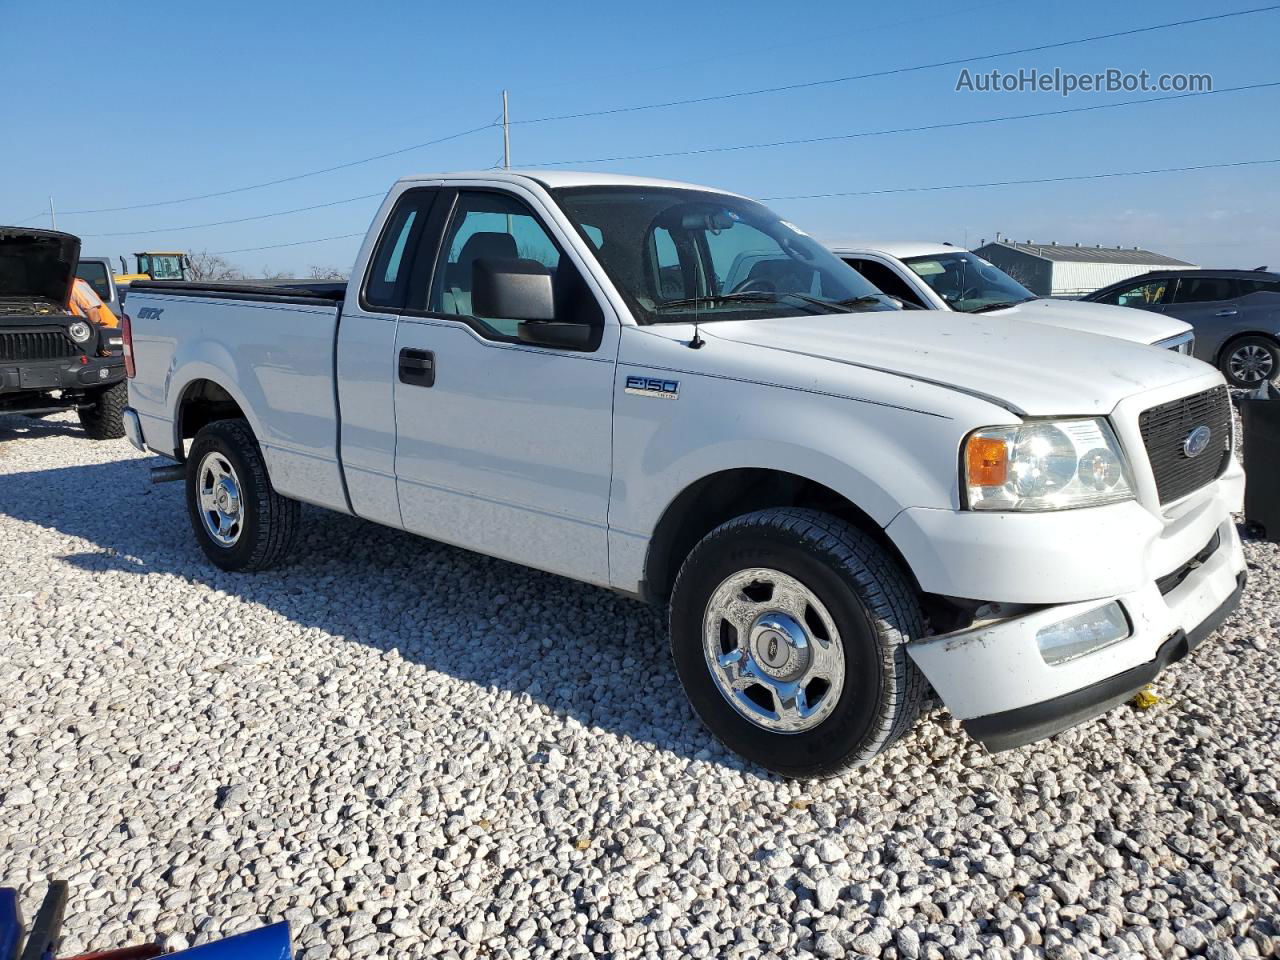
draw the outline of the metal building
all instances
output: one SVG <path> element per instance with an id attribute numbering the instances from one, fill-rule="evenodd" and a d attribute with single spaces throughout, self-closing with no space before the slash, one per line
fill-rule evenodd
<path id="1" fill-rule="evenodd" d="M 1012 276 L 1038 296 L 1071 297 L 1083 295 L 1115 282 L 1156 269 L 1194 269 L 1195 264 L 1135 247 L 1128 248 L 1026 242 L 999 239 L 989 243 L 985 241 L 972 251 Z"/>

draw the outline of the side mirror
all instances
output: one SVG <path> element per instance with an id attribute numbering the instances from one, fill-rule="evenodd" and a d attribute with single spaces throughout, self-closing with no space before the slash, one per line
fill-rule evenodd
<path id="1" fill-rule="evenodd" d="M 588 349 L 595 343 L 597 329 L 588 324 L 557 321 L 554 285 L 551 271 L 539 261 L 513 258 L 478 258 L 473 262 L 472 287 L 472 312 L 478 316 L 519 321 L 516 334 L 522 342 L 547 347 L 570 349 Z"/>
<path id="2" fill-rule="evenodd" d="M 511 258 L 477 258 L 472 267 L 471 309 L 475 316 L 513 320 L 550 322 L 555 320 L 555 303 L 552 274 L 546 266 L 535 260 Z"/>

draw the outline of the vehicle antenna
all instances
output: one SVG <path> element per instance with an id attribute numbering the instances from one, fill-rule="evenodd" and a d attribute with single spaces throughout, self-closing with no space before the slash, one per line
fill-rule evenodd
<path id="1" fill-rule="evenodd" d="M 699 329 L 699 303 L 697 297 L 697 292 L 695 289 L 693 327 L 693 336 L 687 345 L 692 349 L 700 349 L 704 346 L 705 342 L 700 336 Z M 702 267 L 700 261 L 696 259 L 695 273 L 702 276 Z"/>

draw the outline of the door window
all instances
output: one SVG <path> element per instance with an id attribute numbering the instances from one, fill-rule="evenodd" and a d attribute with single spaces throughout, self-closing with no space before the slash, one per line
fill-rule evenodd
<path id="1" fill-rule="evenodd" d="M 1142 307 L 1158 304 L 1162 301 L 1170 284 L 1170 280 L 1166 278 L 1142 283 L 1104 295 L 1098 298 L 1096 302 L 1121 306 Z"/>
<path id="2" fill-rule="evenodd" d="M 925 306 L 918 294 L 891 268 L 877 261 L 866 259 L 846 259 L 846 262 L 881 291 L 901 300 L 921 307 Z"/>
<path id="3" fill-rule="evenodd" d="M 111 299 L 111 288 L 109 275 L 105 265 L 100 262 L 93 261 L 89 262 L 81 261 L 77 268 L 77 276 L 87 282 L 98 296 L 106 301 Z"/>
<path id="4" fill-rule="evenodd" d="M 1234 296 L 1232 281 L 1226 278 L 1204 277 L 1180 278 L 1171 303 L 1196 303 L 1228 300 Z"/>
<path id="5" fill-rule="evenodd" d="M 398 310 L 404 306 L 405 292 L 418 236 L 437 193 L 435 189 L 409 190 L 402 196 L 388 221 L 371 261 L 363 298 L 365 307 Z"/>
<path id="6" fill-rule="evenodd" d="M 506 194 L 484 191 L 460 191 L 441 249 L 426 307 L 427 312 L 464 318 L 486 338 L 508 341 L 518 341 L 519 320 L 476 316 L 472 307 L 472 289 L 475 264 L 479 260 L 534 260 L 551 272 L 558 321 L 602 325 L 603 317 L 598 304 L 576 267 L 565 257 L 533 211 L 522 202 Z"/>
<path id="7" fill-rule="evenodd" d="M 1280 281 L 1272 281 L 1248 279 L 1242 279 L 1237 281 L 1240 291 L 1240 296 L 1247 296 L 1254 293 L 1261 293 L 1280 294 Z"/>

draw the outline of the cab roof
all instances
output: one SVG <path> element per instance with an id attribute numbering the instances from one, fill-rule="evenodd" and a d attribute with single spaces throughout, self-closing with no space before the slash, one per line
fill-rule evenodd
<path id="1" fill-rule="evenodd" d="M 627 186 L 695 190 L 741 196 L 732 192 L 697 184 L 662 179 L 596 172 L 560 170 L 518 170 L 485 170 L 422 174 L 401 178 L 401 183 L 437 180 L 483 180 L 500 182 L 523 183 L 534 182 L 548 188 L 603 186 Z"/>
<path id="2" fill-rule="evenodd" d="M 839 256 L 849 256 L 863 254 L 879 254 L 898 259 L 904 259 L 922 256 L 937 256 L 956 253 L 968 252 L 965 248 L 947 243 L 912 241 L 885 241 L 863 244 L 846 244 L 832 247 L 832 252 Z"/>

